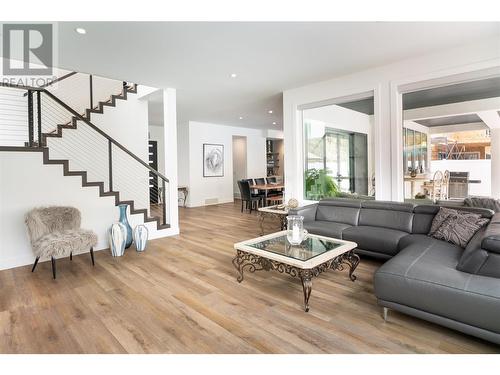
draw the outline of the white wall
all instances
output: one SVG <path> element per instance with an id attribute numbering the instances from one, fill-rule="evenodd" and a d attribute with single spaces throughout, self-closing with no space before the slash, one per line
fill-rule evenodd
<path id="1" fill-rule="evenodd" d="M 266 139 L 269 133 L 265 130 L 236 127 L 190 121 L 188 127 L 188 149 L 179 147 L 178 159 L 189 160 L 189 189 L 188 206 L 193 207 L 233 201 L 233 159 L 232 154 L 233 136 L 244 136 L 247 140 L 247 178 L 266 177 Z M 203 177 L 203 143 L 224 144 L 224 177 Z"/>
<path id="2" fill-rule="evenodd" d="M 491 192 L 493 197 L 500 199 L 500 128 L 490 129 L 491 139 L 491 180 Z"/>
<path id="3" fill-rule="evenodd" d="M 42 153 L 36 152 L 0 152 L 0 239 L 0 269 L 5 269 L 30 264 L 34 258 L 26 232 L 24 221 L 24 214 L 34 207 L 49 205 L 68 205 L 76 207 L 82 212 L 82 227 L 94 231 L 98 236 L 99 241 L 96 250 L 109 248 L 106 231 L 112 223 L 119 219 L 119 209 L 115 206 L 114 197 L 99 197 L 98 187 L 90 187 L 82 188 L 80 176 L 63 176 L 62 165 L 43 165 Z M 129 215 L 129 221 L 132 227 L 142 222 L 142 215 Z M 145 223 L 153 235 L 156 227 L 156 223 Z"/>
<path id="4" fill-rule="evenodd" d="M 144 161 L 148 161 L 148 105 L 147 100 L 141 100 L 137 94 L 128 94 L 127 100 L 116 100 L 116 107 L 104 107 L 103 114 L 91 114 L 91 122 L 127 148 L 133 153 L 140 157 Z"/>
<path id="5" fill-rule="evenodd" d="M 392 111 L 391 99 L 396 93 L 395 83 L 413 79 L 423 81 L 428 75 L 443 76 L 476 70 L 483 66 L 494 64 L 500 65 L 500 52 L 497 39 L 490 39 L 468 46 L 446 50 L 433 54 L 414 58 L 301 87 L 284 91 L 283 96 L 283 106 L 285 145 L 285 180 L 287 197 L 303 198 L 303 136 L 301 116 L 297 106 L 369 92 L 374 92 L 374 145 L 376 188 L 376 198 L 381 199 L 400 199 L 396 186 L 403 186 L 402 178 L 400 179 L 397 162 L 402 163 L 402 156 L 395 152 L 401 143 L 396 127 L 401 127 L 399 120 Z"/>
<path id="6" fill-rule="evenodd" d="M 169 234 L 179 234 L 178 205 L 177 206 L 178 197 L 178 165 L 177 158 L 178 154 L 177 137 L 177 118 L 176 89 L 170 88 L 162 89 L 163 103 L 164 144 L 165 146 L 165 175 L 169 180 L 168 184 L 167 205 L 167 221 L 171 226 L 168 230 Z"/>
<path id="7" fill-rule="evenodd" d="M 189 123 L 179 123 L 177 126 L 177 134 L 178 156 L 177 158 L 178 162 L 178 180 L 179 186 L 185 186 L 189 185 L 189 177 L 190 173 L 189 166 Z"/>

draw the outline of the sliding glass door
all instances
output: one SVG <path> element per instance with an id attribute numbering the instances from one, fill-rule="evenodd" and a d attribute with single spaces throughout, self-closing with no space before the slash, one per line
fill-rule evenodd
<path id="1" fill-rule="evenodd" d="M 326 170 L 330 171 L 330 175 L 333 177 L 341 191 L 350 191 L 353 187 L 351 184 L 350 147 L 350 134 L 348 133 L 327 128 L 325 136 L 325 156 Z"/>
<path id="2" fill-rule="evenodd" d="M 367 135 L 328 127 L 314 121 L 305 123 L 305 180 L 305 198 L 315 200 L 327 197 L 337 196 L 341 193 L 349 193 L 363 195 L 368 195 L 368 168 Z"/>

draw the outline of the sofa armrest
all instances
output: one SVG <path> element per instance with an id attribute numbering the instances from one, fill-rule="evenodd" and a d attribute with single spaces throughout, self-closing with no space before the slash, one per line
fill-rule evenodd
<path id="1" fill-rule="evenodd" d="M 481 248 L 488 251 L 500 254 L 500 213 L 496 213 L 492 218 L 490 222 L 485 231 L 481 244 Z"/>
<path id="2" fill-rule="evenodd" d="M 494 235 L 486 237 L 485 237 L 482 242 L 481 247 L 485 250 L 499 254 L 500 254 L 500 235 Z"/>
<path id="3" fill-rule="evenodd" d="M 500 278 L 500 214 L 495 214 L 490 221 L 489 225 L 478 232 L 471 240 L 465 249 L 457 266 L 457 270 L 473 274 L 491 277 Z"/>
<path id="4" fill-rule="evenodd" d="M 306 222 L 311 221 L 315 221 L 316 217 L 317 204 L 313 204 L 305 206 L 291 209 L 290 209 L 288 213 L 290 215 L 299 215 L 304 217 L 304 221 Z"/>

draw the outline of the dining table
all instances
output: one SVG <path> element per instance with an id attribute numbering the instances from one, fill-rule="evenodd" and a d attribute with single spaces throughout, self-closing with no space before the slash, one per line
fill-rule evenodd
<path id="1" fill-rule="evenodd" d="M 250 189 L 255 190 L 264 191 L 265 201 L 265 205 L 267 204 L 268 192 L 271 190 L 282 190 L 285 188 L 284 184 L 280 183 L 269 183 L 267 184 L 254 184 L 250 185 Z"/>
<path id="2" fill-rule="evenodd" d="M 418 175 L 414 177 L 408 176 L 410 175 L 405 175 L 404 177 L 404 181 L 406 182 L 410 182 L 410 192 L 412 200 L 414 198 L 416 194 L 415 187 L 415 183 L 418 182 L 422 183 L 422 184 L 428 181 L 429 181 L 429 177 L 428 177 L 424 175 Z"/>

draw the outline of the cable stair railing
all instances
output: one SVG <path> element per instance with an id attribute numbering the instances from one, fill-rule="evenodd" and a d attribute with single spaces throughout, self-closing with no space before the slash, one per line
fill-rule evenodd
<path id="1" fill-rule="evenodd" d="M 158 229 L 170 228 L 167 218 L 167 192 L 169 188 L 169 179 L 154 169 L 150 165 L 119 142 L 91 122 L 91 114 L 103 112 L 105 106 L 115 106 L 117 100 L 126 100 L 128 94 L 137 92 L 137 85 L 120 81 L 121 92 L 108 95 L 108 100 L 93 102 L 92 85 L 92 77 L 90 74 L 90 94 L 89 107 L 77 110 L 73 108 L 46 87 L 29 87 L 0 83 L 0 150 L 9 151 L 42 151 L 44 164 L 61 165 L 65 176 L 81 176 L 83 186 L 98 186 L 100 197 L 114 196 L 116 205 L 125 204 L 130 206 L 130 215 L 142 214 L 145 222 L 156 222 Z"/>

